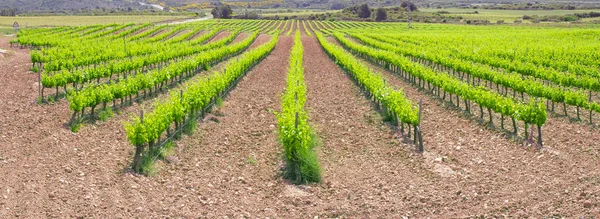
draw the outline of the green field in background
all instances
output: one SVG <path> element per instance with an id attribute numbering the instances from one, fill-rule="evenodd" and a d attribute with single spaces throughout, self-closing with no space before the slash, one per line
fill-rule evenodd
<path id="1" fill-rule="evenodd" d="M 139 23 L 154 22 L 177 19 L 186 18 L 186 16 L 165 16 L 143 15 L 137 15 L 135 16 L 53 16 L 15 17 L 0 17 L 0 25 L 5 27 L 10 26 L 11 28 L 14 22 L 18 22 L 21 28 L 23 28 L 27 25 L 30 26 L 75 26 L 99 24 L 105 24 L 116 23 L 120 24 L 125 23 Z"/>
<path id="2" fill-rule="evenodd" d="M 425 12 L 429 12 L 434 13 L 440 11 L 446 11 L 452 14 L 445 14 L 445 16 L 461 16 L 465 19 L 476 20 L 488 20 L 491 22 L 495 22 L 499 20 L 503 20 L 510 23 L 516 20 L 521 20 L 524 15 L 532 16 L 535 15 L 539 16 L 558 15 L 563 15 L 579 13 L 588 13 L 593 11 L 600 12 L 600 10 L 500 10 L 478 9 L 469 9 L 451 8 L 443 9 L 425 8 L 424 8 L 418 10 Z M 600 20 L 600 18 L 592 18 L 590 19 L 583 19 L 582 21 Z M 472 14 L 477 10 L 478 14 Z"/>
<path id="3" fill-rule="evenodd" d="M 551 15 L 562 15 L 580 13 L 588 13 L 592 11 L 596 11 L 596 12 L 600 11 L 600 10 L 500 10 L 478 9 L 471 9 L 449 8 L 445 9 L 423 8 L 418 9 L 424 12 L 431 12 L 446 11 L 455 14 L 461 14 L 472 13 L 476 11 L 479 13 L 472 15 L 495 16 L 522 17 L 524 15 L 536 15 L 540 16 Z"/>
<path id="4" fill-rule="evenodd" d="M 266 17 L 275 16 L 283 17 L 284 16 L 304 16 L 321 14 L 330 13 L 336 13 L 342 11 L 340 10 L 294 10 L 291 12 L 268 12 L 264 12 L 263 11 L 262 16 Z"/>

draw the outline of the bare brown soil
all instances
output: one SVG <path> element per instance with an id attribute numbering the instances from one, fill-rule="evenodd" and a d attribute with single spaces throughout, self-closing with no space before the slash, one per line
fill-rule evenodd
<path id="1" fill-rule="evenodd" d="M 231 35 L 231 32 L 227 31 L 222 31 L 218 33 L 209 40 L 208 39 L 207 43 L 214 42 L 218 41 L 227 37 Z"/>
<path id="2" fill-rule="evenodd" d="M 321 24 L 314 21 L 312 23 L 313 27 L 317 30 L 321 30 L 324 29 L 322 25 Z"/>
<path id="3" fill-rule="evenodd" d="M 131 37 L 142 33 L 143 32 L 152 30 L 152 28 L 146 27 L 143 28 L 138 30 L 128 35 L 127 37 Z"/>
<path id="4" fill-rule="evenodd" d="M 423 130 L 426 152 L 422 155 L 414 152 L 414 145 L 402 143 L 393 127 L 385 123 L 353 82 L 327 57 L 314 37 L 303 38 L 305 52 L 304 63 L 310 121 L 322 143 L 317 149 L 323 175 L 323 183 L 294 187 L 279 176 L 283 165 L 274 112 L 280 109 L 280 97 L 284 90 L 290 50 L 293 44 L 293 37 L 281 36 L 273 53 L 250 71 L 219 107 L 200 124 L 193 135 L 183 137 L 167 161 L 157 162 L 155 175 L 146 177 L 131 173 L 129 169 L 134 150 L 125 137 L 122 123 L 140 108 L 132 107 L 107 122 L 86 125 L 75 135 L 64 124 L 71 118 L 66 101 L 45 105 L 37 105 L 37 74 L 30 73 L 29 50 L 13 48 L 16 53 L 0 58 L 0 159 L 0 218 L 93 217 L 97 218 L 168 217 L 198 218 L 233 217 L 309 218 L 318 217 L 375 218 L 427 217 L 438 218 L 457 218 L 484 215 L 491 217 L 588 217 L 600 213 L 599 130 L 550 117 L 544 128 L 544 148 L 540 151 L 509 139 L 502 133 L 479 124 L 462 113 L 447 107 L 438 99 L 417 89 L 383 69 L 368 63 L 374 70 L 383 74 L 392 86 L 402 89 L 413 102 L 423 100 Z M 270 38 L 262 34 L 251 47 L 259 46 Z M 0 38 L 0 47 L 10 49 L 9 38 Z"/>
<path id="5" fill-rule="evenodd" d="M 164 29 L 159 30 L 153 33 L 148 36 L 145 37 L 145 39 L 150 39 L 154 37 L 167 32 L 168 31 L 165 27 Z"/>
<path id="6" fill-rule="evenodd" d="M 167 41 L 171 39 L 173 39 L 185 34 L 189 33 L 192 30 L 181 30 L 179 31 L 174 33 L 165 38 L 163 41 Z"/>
<path id="7" fill-rule="evenodd" d="M 296 23 L 298 21 L 293 21 L 291 25 L 293 26 L 289 27 L 293 30 L 292 31 L 290 35 L 293 36 L 295 36 L 296 30 L 298 29 Z"/>
<path id="8" fill-rule="evenodd" d="M 426 94 L 388 71 L 365 60 L 360 61 L 375 71 L 381 73 L 391 85 L 404 91 L 408 97 L 416 103 L 422 99 L 424 108 L 422 126 L 425 147 L 427 151 L 422 158 L 424 162 L 434 161 L 433 172 L 442 177 L 446 185 L 440 186 L 455 185 L 454 191 L 461 200 L 450 206 L 451 200 L 440 200 L 444 209 L 436 210 L 442 215 L 456 217 L 483 215 L 510 215 L 519 217 L 560 215 L 565 216 L 576 216 L 594 215 L 599 209 L 599 188 L 597 178 L 599 173 L 597 169 L 599 162 L 598 156 L 600 133 L 587 125 L 575 124 L 551 117 L 543 128 L 543 137 L 544 147 L 540 152 L 532 147 L 522 146 L 502 133 L 476 123 L 459 111 L 447 108 L 438 98 Z M 338 42 L 331 37 L 331 42 Z"/>
<path id="9" fill-rule="evenodd" d="M 288 33 L 290 30 L 294 28 L 293 25 L 293 23 L 291 19 L 290 21 L 286 23 L 284 21 L 285 26 L 283 28 L 282 34 L 284 34 L 284 35 Z"/>
<path id="10" fill-rule="evenodd" d="M 285 22 L 282 21 L 278 21 L 277 25 L 278 24 L 275 28 L 276 29 L 277 29 L 281 30 L 282 34 L 284 30 L 283 30 L 285 26 Z"/>
<path id="11" fill-rule="evenodd" d="M 300 27 L 302 36 L 307 36 L 309 33 L 312 34 L 312 31 L 310 31 L 308 26 L 304 26 L 307 25 L 309 25 L 305 22 L 307 21 L 304 21 L 304 25 L 303 26 L 303 22 L 300 22 Z"/>
<path id="12" fill-rule="evenodd" d="M 119 30 L 112 33 L 112 35 L 117 35 L 123 32 L 123 31 L 127 31 L 131 30 L 131 28 L 135 27 L 133 26 L 128 26 L 130 27 L 123 28 Z"/>
<path id="13" fill-rule="evenodd" d="M 263 27 L 263 32 L 269 32 L 276 29 L 277 27 L 278 29 L 279 23 L 275 21 L 273 21 L 273 22 L 269 24 L 264 28 Z"/>
<path id="14" fill-rule="evenodd" d="M 210 31 L 208 30 L 201 30 L 197 32 L 190 38 L 187 40 L 194 40 L 206 34 L 210 33 Z"/>

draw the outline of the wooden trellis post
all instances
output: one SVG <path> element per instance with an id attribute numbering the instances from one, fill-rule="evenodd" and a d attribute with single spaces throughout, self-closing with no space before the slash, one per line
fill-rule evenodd
<path id="1" fill-rule="evenodd" d="M 542 132 L 541 125 L 537 125 L 538 131 L 538 140 L 537 138 L 539 146 L 541 147 L 543 146 L 542 137 Z"/>
<path id="2" fill-rule="evenodd" d="M 298 129 L 299 121 L 299 116 L 298 112 L 296 112 L 295 117 L 295 125 L 296 131 Z"/>
<path id="3" fill-rule="evenodd" d="M 419 153 L 422 153 L 424 150 L 421 130 L 420 126 L 422 119 L 422 98 L 419 102 L 419 107 L 418 120 L 418 124 L 420 124 L 415 127 L 415 130 L 417 130 L 415 137 L 416 140 L 418 137 L 417 145 L 417 149 Z"/>
<path id="4" fill-rule="evenodd" d="M 144 149 L 144 145 L 142 144 L 137 144 L 136 147 L 136 149 L 134 157 L 134 163 L 133 167 L 136 172 L 139 168 L 141 164 L 141 154 L 142 154 Z M 143 110 L 141 110 L 140 115 L 140 123 L 143 123 L 144 118 L 144 114 Z"/>

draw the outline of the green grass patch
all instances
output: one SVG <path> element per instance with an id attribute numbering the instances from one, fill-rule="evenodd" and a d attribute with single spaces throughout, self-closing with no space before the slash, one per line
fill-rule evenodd
<path id="1" fill-rule="evenodd" d="M 0 34 L 5 35 L 11 35 L 16 34 L 16 32 L 12 26 L 0 26 Z"/>
<path id="2" fill-rule="evenodd" d="M 182 130 L 184 134 L 189 135 L 193 134 L 197 127 L 197 121 L 194 116 L 189 116 L 188 121 L 183 128 L 183 130 Z"/>
<path id="3" fill-rule="evenodd" d="M 255 165 L 257 164 L 257 160 L 255 159 L 253 155 L 250 155 L 247 162 L 251 165 Z"/>
<path id="4" fill-rule="evenodd" d="M 111 24 L 115 23 L 119 24 L 128 23 L 139 23 L 156 22 L 177 19 L 188 18 L 188 16 L 169 16 L 147 15 L 124 15 L 122 16 L 30 16 L 4 17 L 0 17 L 0 26 L 12 28 L 13 22 L 18 22 L 21 28 L 22 29 L 27 27 L 52 26 L 78 26 L 98 24 Z"/>
<path id="5" fill-rule="evenodd" d="M 136 171 L 145 175 L 153 175 L 157 172 L 156 163 L 157 160 L 164 160 L 168 156 L 173 153 L 173 148 L 177 145 L 172 141 L 168 141 L 161 147 L 155 147 L 143 154 L 140 166 L 137 168 L 140 168 Z"/>
<path id="6" fill-rule="evenodd" d="M 317 156 L 313 149 L 319 145 L 320 145 L 320 141 L 314 133 L 312 133 L 307 147 L 297 146 L 302 149 L 292 151 L 292 156 L 284 156 L 286 163 L 284 171 L 283 176 L 290 181 L 295 184 L 305 184 L 313 182 L 321 182 L 321 169 L 318 160 Z"/>
<path id="7" fill-rule="evenodd" d="M 564 16 L 569 14 L 582 13 L 588 13 L 591 11 L 599 11 L 597 10 L 503 10 L 481 9 L 473 9 L 451 8 L 443 9 L 425 8 L 418 10 L 422 12 L 434 13 L 442 11 L 450 14 L 443 14 L 446 16 L 452 16 L 456 17 L 459 16 L 466 20 L 488 20 L 491 22 L 496 22 L 500 20 L 505 21 L 511 23 L 516 20 L 522 20 L 524 15 L 531 16 L 537 16 L 541 17 L 546 16 Z M 593 18 L 588 20 L 594 20 Z M 523 22 L 529 22 L 528 20 Z"/>
<path id="8" fill-rule="evenodd" d="M 73 133 L 77 133 L 78 131 L 81 127 L 83 120 L 82 118 L 78 118 L 73 121 L 72 121 L 70 125 L 70 129 Z"/>
<path id="9" fill-rule="evenodd" d="M 114 116 L 114 112 L 113 112 L 112 108 L 109 107 L 104 110 L 101 110 L 98 114 L 99 119 L 104 122 L 105 122 L 110 118 Z"/>
<path id="10" fill-rule="evenodd" d="M 224 102 L 223 98 L 219 97 L 218 96 L 215 102 L 217 107 L 220 108 L 222 107 Z"/>

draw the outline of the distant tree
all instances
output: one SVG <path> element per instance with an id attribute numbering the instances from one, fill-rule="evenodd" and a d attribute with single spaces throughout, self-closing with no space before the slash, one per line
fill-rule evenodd
<path id="1" fill-rule="evenodd" d="M 366 4 L 362 4 L 359 9 L 358 14 L 359 17 L 362 18 L 369 18 L 371 16 L 371 12 L 369 6 Z"/>
<path id="2" fill-rule="evenodd" d="M 233 13 L 233 12 L 230 6 L 229 5 L 225 5 L 221 7 L 221 18 L 228 19 L 230 19 Z"/>
<path id="3" fill-rule="evenodd" d="M 220 9 L 217 7 L 213 8 L 211 11 L 211 15 L 212 13 L 213 18 L 220 18 L 221 16 Z"/>
<path id="4" fill-rule="evenodd" d="M 409 28 L 412 28 L 411 23 L 411 12 L 417 10 L 417 7 L 411 2 L 404 1 L 401 3 L 401 7 L 405 8 L 405 9 L 407 12 L 407 20 Z"/>
<path id="5" fill-rule="evenodd" d="M 575 16 L 564 16 L 562 19 L 562 21 L 569 22 L 573 22 L 579 20 L 579 18 Z"/>
<path id="6" fill-rule="evenodd" d="M 216 18 L 230 19 L 233 13 L 233 12 L 230 6 L 228 5 L 220 5 L 222 6 L 217 6 L 211 10 L 211 13 L 215 19 Z"/>
<path id="7" fill-rule="evenodd" d="M 376 21 L 382 21 L 387 20 L 387 13 L 385 9 L 383 8 L 378 8 L 376 12 Z"/>
<path id="8" fill-rule="evenodd" d="M 411 11 L 416 11 L 418 9 L 416 5 L 413 3 L 409 1 L 404 1 L 401 3 L 401 7 L 406 9 L 408 11 L 413 12 Z"/>
<path id="9" fill-rule="evenodd" d="M 344 4 L 340 3 L 335 3 L 331 5 L 330 9 L 333 10 L 339 10 L 344 8 L 345 7 Z"/>
<path id="10" fill-rule="evenodd" d="M 16 9 L 9 8 L 7 9 L 2 9 L 0 12 L 0 16 L 16 16 Z"/>

